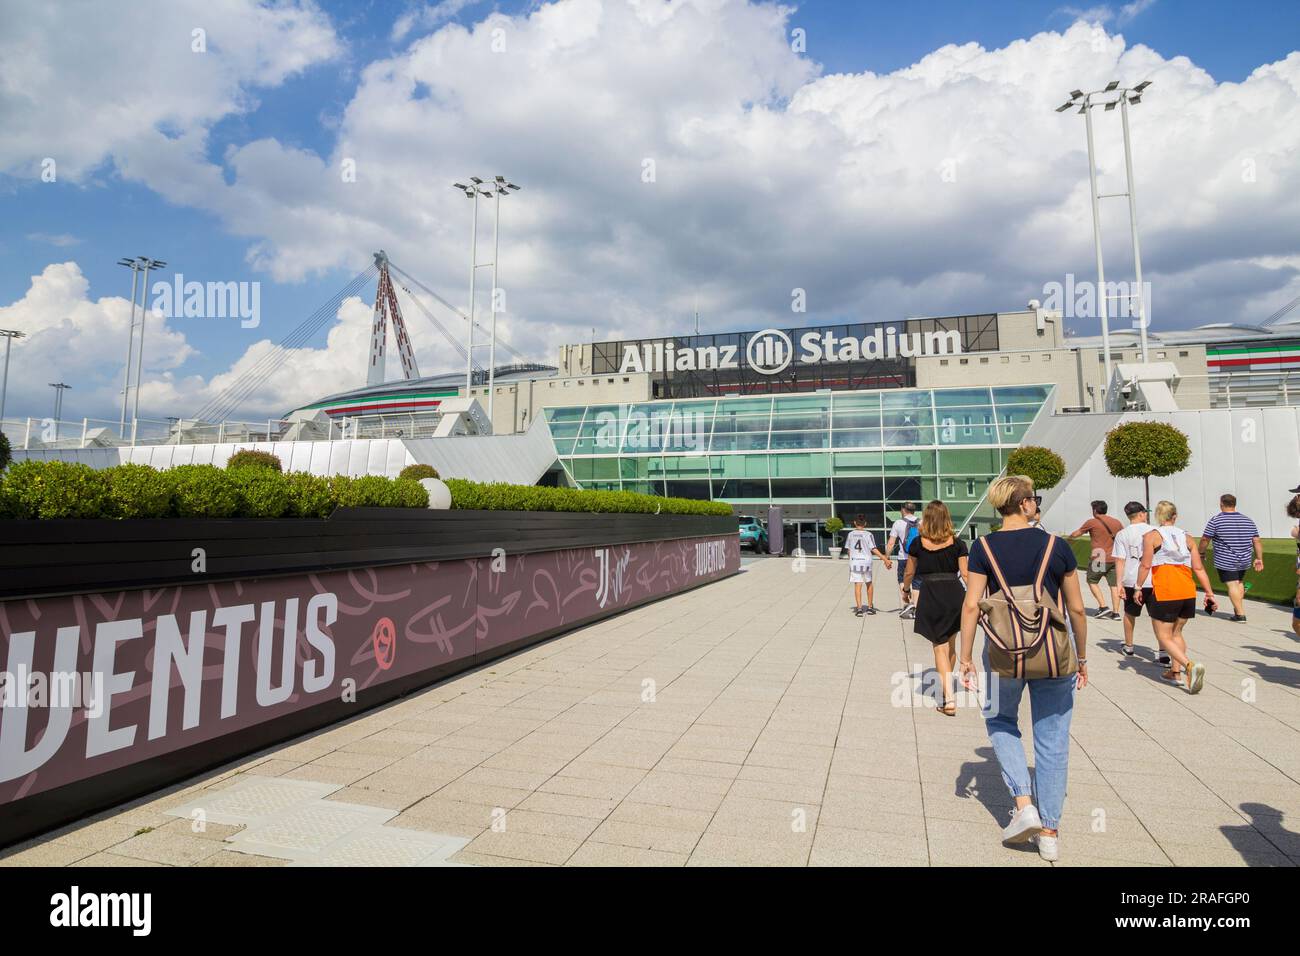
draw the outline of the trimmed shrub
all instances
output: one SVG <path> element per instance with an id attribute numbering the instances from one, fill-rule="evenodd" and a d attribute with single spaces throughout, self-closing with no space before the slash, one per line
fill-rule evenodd
<path id="1" fill-rule="evenodd" d="M 429 503 L 429 495 L 426 489 L 420 484 L 419 480 L 399 478 L 394 483 L 396 490 L 399 507 L 414 508 L 427 508 Z"/>
<path id="2" fill-rule="evenodd" d="M 269 452 L 248 449 L 244 449 L 232 454 L 226 464 L 226 469 L 256 468 L 270 469 L 276 472 L 282 472 L 282 462 L 277 456 Z"/>
<path id="3" fill-rule="evenodd" d="M 837 542 L 837 537 L 844 528 L 844 521 L 837 516 L 832 516 L 825 521 L 824 526 L 826 531 L 831 535 L 833 544 Z"/>
<path id="4" fill-rule="evenodd" d="M 103 516 L 122 519 L 153 518 L 171 515 L 172 507 L 173 483 L 167 474 L 145 465 L 126 463 L 105 469 L 100 473 L 106 485 L 106 504 Z"/>
<path id="5" fill-rule="evenodd" d="M 172 483 L 174 511 L 178 517 L 191 517 L 229 518 L 238 514 L 242 503 L 239 485 L 234 474 L 211 465 L 181 465 L 166 471 Z"/>
<path id="6" fill-rule="evenodd" d="M 331 489 L 336 497 L 338 507 L 400 507 L 399 494 L 394 488 L 397 481 L 374 475 L 367 475 L 358 477 L 334 476 L 330 478 Z"/>
<path id="7" fill-rule="evenodd" d="M 289 514 L 295 517 L 314 518 L 328 518 L 336 506 L 336 500 L 328 478 L 301 472 L 291 472 L 284 476 L 287 487 Z"/>
<path id="8" fill-rule="evenodd" d="M 500 510 L 611 513 L 657 513 L 711 515 L 733 515 L 732 506 L 722 502 L 665 497 L 622 491 L 604 491 L 515 485 L 504 483 L 481 483 L 460 479 L 447 479 L 446 483 L 452 495 L 452 508 L 464 510 Z"/>
<path id="9" fill-rule="evenodd" d="M 1039 446 L 1026 446 L 1015 449 L 1008 457 L 1006 467 L 1006 475 L 1025 475 L 1033 481 L 1035 490 L 1039 492 L 1055 487 L 1064 478 L 1066 471 L 1065 463 L 1061 456 L 1050 449 Z"/>
<path id="10" fill-rule="evenodd" d="M 1109 471 L 1113 476 L 1123 478 L 1140 478 L 1144 479 L 1146 502 L 1150 505 L 1149 476 L 1163 477 L 1175 474 L 1185 469 L 1190 462 L 1191 453 L 1186 434 L 1170 424 L 1153 421 L 1134 421 L 1120 425 L 1108 432 L 1104 445 L 1104 455 Z"/>
<path id="11" fill-rule="evenodd" d="M 6 470 L 3 482 L 0 486 L 0 516 L 25 519 L 90 518 L 103 515 L 107 496 L 106 483 L 102 474 L 86 465 L 53 460 L 23 460 L 13 464 Z"/>
<path id="12" fill-rule="evenodd" d="M 11 449 L 9 441 L 2 431 L 0 434 L 0 472 L 3 472 L 11 460 Z"/>
<path id="13" fill-rule="evenodd" d="M 400 472 L 398 478 L 401 479 L 419 480 L 429 478 L 438 479 L 440 476 L 437 470 L 430 465 L 417 463 L 406 466 Z"/>
<path id="14" fill-rule="evenodd" d="M 240 517 L 259 518 L 280 518 L 290 510 L 290 495 L 289 484 L 280 472 L 265 466 L 241 466 L 229 475 L 238 493 L 239 505 L 237 513 Z"/>

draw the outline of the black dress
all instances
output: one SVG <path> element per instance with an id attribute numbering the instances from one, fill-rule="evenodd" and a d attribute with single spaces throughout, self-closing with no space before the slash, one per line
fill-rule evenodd
<path id="1" fill-rule="evenodd" d="M 968 555 L 967 544 L 959 537 L 946 547 L 938 550 L 927 550 L 918 536 L 908 549 L 908 555 L 915 559 L 914 580 L 918 579 L 922 582 L 918 592 L 918 602 L 914 625 L 915 632 L 936 644 L 946 643 L 960 629 L 961 611 L 966 592 L 959 575 L 959 559 Z"/>

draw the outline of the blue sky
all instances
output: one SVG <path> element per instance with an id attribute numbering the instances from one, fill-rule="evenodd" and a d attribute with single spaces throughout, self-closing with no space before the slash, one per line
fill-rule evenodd
<path id="1" fill-rule="evenodd" d="M 151 167 L 125 145 L 106 142 L 92 167 L 51 185 L 34 181 L 32 173 L 42 154 L 39 137 L 0 156 L 0 308 L 19 302 L 31 292 L 32 278 L 53 263 L 74 262 L 89 284 L 87 300 L 127 295 L 131 277 L 113 262 L 123 255 L 147 254 L 168 260 L 170 269 L 199 280 L 254 280 L 262 283 L 262 325 L 252 333 L 221 322 L 192 321 L 175 329 L 191 351 L 170 369 L 177 381 L 154 399 L 159 406 L 191 398 L 197 405 L 206 380 L 238 361 L 258 338 L 278 339 L 366 264 L 365 246 L 312 256 L 311 225 L 301 227 L 302 251 L 289 263 L 279 225 L 296 212 L 292 203 L 273 210 L 274 188 L 259 190 L 255 202 L 247 198 L 253 177 L 237 175 L 229 160 L 231 151 L 268 141 L 280 151 L 257 171 L 293 178 L 295 150 L 327 162 L 340 150 L 340 131 L 360 127 L 356 102 L 366 68 L 387 57 L 402 63 L 429 33 L 475 27 L 491 16 L 503 16 L 520 25 L 541 5 L 513 3 L 438 4 L 450 17 L 432 14 L 432 5 L 322 2 L 319 9 L 337 41 L 335 51 L 307 54 L 305 68 L 283 67 L 269 83 L 251 67 L 234 82 L 239 104 L 186 121 L 161 118 L 153 127 L 175 142 L 197 133 L 204 145 L 185 159 L 218 174 L 230 190 L 230 198 L 205 202 L 199 172 L 191 176 L 179 160 Z M 807 54 L 789 63 L 767 47 L 754 60 L 773 94 L 765 107 L 779 112 L 801 96 L 812 102 L 835 96 L 832 85 L 815 82 L 832 74 L 888 74 L 914 65 L 947 44 L 975 43 L 1012 61 L 1011 45 L 1045 31 L 1063 33 L 1079 18 L 1099 23 L 1111 37 L 1121 33 L 1129 55 L 1138 43 L 1151 48 L 1165 69 L 1184 71 L 1195 88 L 1195 68 L 1206 71 L 1221 91 L 1245 82 L 1258 66 L 1283 61 L 1297 46 L 1300 6 L 1291 1 L 1229 4 L 1200 0 L 1163 0 L 1082 8 L 1035 2 L 979 4 L 955 0 L 903 4 L 851 3 L 811 0 L 796 6 L 783 28 L 806 30 Z M 730 261 L 752 240 L 742 209 L 728 208 L 692 224 L 693 235 L 718 227 L 720 240 L 728 227 L 725 216 L 736 216 L 735 231 L 725 238 L 730 251 L 705 272 L 695 273 L 689 260 L 669 266 L 664 247 L 647 252 L 640 287 L 616 286 L 597 288 L 586 308 L 574 289 L 526 287 L 516 293 L 533 322 L 510 333 L 543 360 L 553 360 L 553 348 L 595 325 L 600 338 L 639 329 L 641 312 L 664 316 L 663 330 L 681 329 L 687 285 L 705 298 L 706 328 L 736 328 L 762 317 L 763 307 L 727 290 L 748 282 L 742 268 L 729 276 Z M 890 309 L 927 309 L 931 314 L 1015 307 L 1034 278 L 999 275 L 995 263 L 971 261 L 949 271 L 964 276 L 964 293 L 941 276 L 882 268 L 870 300 L 861 286 L 847 285 L 826 297 L 833 303 L 808 315 L 809 323 L 832 317 L 869 318 L 867 301 L 882 303 L 886 318 L 898 314 Z M 530 155 L 522 143 L 456 143 L 456 123 L 440 125 L 440 137 L 430 143 L 400 143 L 400 137 L 423 135 L 417 122 L 393 134 L 406 162 L 419 166 L 418 150 L 428 150 L 430 169 L 484 168 L 510 155 L 513 177 L 537 187 L 518 201 L 537 197 L 527 215 L 540 206 L 563 202 L 554 180 L 570 167 L 575 191 L 587 174 L 578 156 Z M 568 279 L 579 287 L 600 282 L 607 269 L 598 264 L 603 250 L 622 243 L 624 231 L 662 233 L 663 223 L 649 224 L 608 196 L 592 212 L 601 221 L 528 223 L 518 241 L 535 256 L 538 275 L 561 256 L 585 256 L 594 265 L 574 267 Z M 1297 254 L 1294 236 L 1280 235 L 1247 263 L 1233 252 L 1230 264 L 1214 271 L 1216 296 L 1254 297 L 1252 311 L 1285 296 L 1289 280 L 1251 285 L 1252 277 Z M 390 225 L 395 245 L 411 244 L 412 270 L 460 303 L 463 283 L 460 252 L 434 255 L 425 266 L 399 208 L 358 225 L 358 233 L 371 228 L 381 241 Z M 102 368 L 87 374 L 103 379 L 99 394 L 80 403 L 75 393 L 67 400 L 81 415 L 99 411 L 126 341 L 104 334 Z M 759 36 L 772 22 L 729 8 L 718 15 L 723 47 L 727 36 Z M 1212 234 L 1207 230 L 1204 249 L 1188 251 L 1189 269 L 1169 287 L 1178 295 L 1216 260 Z M 108 93 L 96 104 L 94 82 L 88 79 L 79 113 L 69 110 L 61 122 L 77 125 L 89 100 L 92 109 L 117 110 L 122 101 Z M 467 108 L 487 110 L 498 91 L 488 79 L 455 90 L 455 95 L 483 98 Z M 62 107 L 57 95 L 44 102 L 39 89 L 8 105 L 35 112 Z M 452 219 L 458 211 L 450 207 L 444 215 L 448 251 L 463 243 L 466 224 Z M 724 126 L 736 120 L 718 105 L 710 93 L 690 108 L 710 122 L 715 107 Z M 42 55 L 30 38 L 46 30 L 77 31 L 78 23 L 35 23 L 25 42 Z M 1063 83 L 1038 79 L 1032 66 L 1015 80 L 1025 90 L 1048 83 L 1052 92 Z M 394 23 L 402 14 L 426 11 L 399 40 L 393 37 Z M 424 337 L 431 354 L 427 366 L 445 365 L 437 338 Z M 1159 319 L 1176 326 L 1197 310 L 1190 304 Z M 1063 126 L 1071 150 L 1081 148 L 1081 130 Z M 1089 263 L 1074 256 L 1062 265 L 1090 275 Z M 164 77 L 160 66 L 157 81 L 185 86 L 186 72 Z M 318 198 L 309 203 L 316 217 L 328 216 L 328 202 Z M 1148 156 L 1139 153 L 1139 180 L 1153 172 Z M 737 90 L 746 88 L 746 62 L 735 69 Z M 147 56 L 159 37 L 145 37 L 137 54 Z M 44 367 L 32 379 L 74 374 Z M 987 214 L 972 208 L 971 228 L 987 222 Z M 886 290 L 908 290 L 895 307 Z M 596 40 L 611 47 L 607 59 L 618 61 L 614 40 Z M 956 260 L 968 249 L 957 242 L 949 252 Z M 1153 241 L 1149 255 L 1159 263 L 1160 245 Z M 551 73 L 533 77 L 532 84 L 546 84 Z M 85 154 L 94 157 L 100 147 L 85 143 Z M 269 252 L 258 257 L 249 251 L 263 245 Z M 1062 266 L 1052 265 L 1045 278 L 1054 278 Z M 60 47 L 51 45 L 49 57 L 57 61 Z M 271 403 L 289 400 L 282 394 L 266 398 Z M 1167 82 L 1152 92 L 1175 91 Z M 670 55 L 665 57 L 665 71 L 674 70 Z M 632 102 L 654 95 L 638 92 Z M 990 115 L 990 125 L 1007 123 Z"/>

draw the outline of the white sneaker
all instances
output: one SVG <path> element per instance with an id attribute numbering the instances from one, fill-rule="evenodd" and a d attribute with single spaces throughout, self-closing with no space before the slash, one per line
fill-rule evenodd
<path id="1" fill-rule="evenodd" d="M 1007 844 L 1018 844 L 1026 842 L 1039 834 L 1043 827 L 1041 819 L 1036 808 L 1031 804 L 1021 809 L 1012 811 L 1010 824 L 1002 830 L 1002 843 Z"/>
<path id="2" fill-rule="evenodd" d="M 1041 833 L 1033 840 L 1037 845 L 1038 852 L 1042 860 L 1049 862 L 1057 862 L 1059 859 L 1059 841 L 1057 836 L 1051 836 Z"/>

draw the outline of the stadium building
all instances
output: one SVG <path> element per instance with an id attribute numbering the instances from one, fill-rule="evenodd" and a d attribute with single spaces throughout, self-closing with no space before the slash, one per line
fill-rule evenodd
<path id="1" fill-rule="evenodd" d="M 863 513 L 880 536 L 904 502 L 944 498 L 964 532 L 973 534 L 992 519 L 980 506 L 987 483 L 1001 471 L 1011 450 L 1026 442 L 1050 446 L 1067 458 L 1072 480 L 1046 497 L 1045 508 L 1059 498 L 1077 510 L 1079 494 L 1121 495 L 1115 479 L 1096 474 L 1103 434 L 1126 416 L 1165 417 L 1206 442 L 1217 427 L 1231 446 L 1232 413 L 1269 408 L 1270 441 L 1298 461 L 1296 407 L 1300 405 L 1300 323 L 1257 326 L 1220 325 L 1148 334 L 1145 363 L 1138 331 L 1123 328 L 1110 334 L 1110 382 L 1101 339 L 1067 336 L 1060 315 L 1032 304 L 1025 311 L 561 345 L 556 366 L 518 364 L 497 369 L 491 392 L 478 372 L 467 397 L 463 372 L 374 385 L 317 401 L 298 413 L 323 412 L 351 437 L 433 435 L 441 402 L 472 397 L 484 411 L 490 406 L 493 435 L 523 435 L 545 422 L 555 459 L 540 481 L 726 501 L 745 514 L 779 504 L 801 546 L 810 554 L 824 553 L 831 543 L 824 519 Z M 1296 479 L 1274 467 L 1259 489 L 1260 498 L 1273 494 L 1272 484 Z"/>

